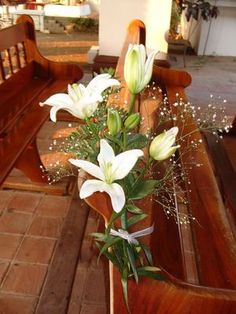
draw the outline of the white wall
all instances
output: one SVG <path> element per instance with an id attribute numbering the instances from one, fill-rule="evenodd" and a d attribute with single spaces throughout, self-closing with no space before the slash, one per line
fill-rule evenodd
<path id="1" fill-rule="evenodd" d="M 167 50 L 167 44 L 164 38 L 165 32 L 169 29 L 171 12 L 171 6 L 172 0 L 101 0 L 100 5 L 99 34 L 99 54 L 118 56 L 120 53 L 126 34 L 126 29 L 130 21 L 134 19 L 140 19 L 145 23 L 147 30 L 147 48 L 155 49 L 166 52 Z"/>
<path id="2" fill-rule="evenodd" d="M 217 18 L 211 21 L 204 21 L 199 18 L 199 23 L 192 19 L 188 23 L 184 16 L 182 19 L 182 33 L 184 38 L 189 40 L 192 46 L 198 55 L 207 55 L 230 56 L 236 56 L 236 0 L 217 0 L 216 4 L 219 10 L 219 14 Z"/>
<path id="3" fill-rule="evenodd" d="M 100 6 L 100 0 L 87 0 L 86 2 L 90 5 L 91 9 L 91 11 L 95 12 L 99 12 Z"/>
<path id="4" fill-rule="evenodd" d="M 236 56 L 236 7 L 220 7 L 220 13 L 217 19 L 213 19 L 211 25 L 209 34 L 209 38 L 206 45 L 207 33 L 209 29 L 210 23 L 208 22 L 202 22 L 201 33 L 198 49 L 197 51 L 198 55 L 203 55 L 205 49 L 205 55 L 233 56 Z"/>

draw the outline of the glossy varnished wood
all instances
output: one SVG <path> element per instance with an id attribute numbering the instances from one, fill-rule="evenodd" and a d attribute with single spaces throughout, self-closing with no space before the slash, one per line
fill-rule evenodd
<path id="1" fill-rule="evenodd" d="M 130 279 L 129 286 L 129 304 L 131 313 L 150 314 L 174 313 L 179 314 L 191 313 L 196 314 L 203 312 L 210 314 L 235 313 L 236 307 L 236 265 L 235 222 L 228 214 L 227 205 L 223 201 L 224 196 L 219 189 L 212 164 L 202 135 L 197 131 L 195 122 L 190 119 L 186 125 L 180 119 L 175 123 L 180 129 L 181 134 L 188 136 L 189 141 L 193 140 L 199 142 L 198 149 L 182 155 L 181 160 L 183 167 L 192 158 L 202 166 L 188 170 L 188 178 L 191 183 L 187 189 L 183 186 L 183 192 L 188 200 L 187 206 L 176 201 L 176 210 L 180 213 L 190 213 L 197 219 L 186 226 L 177 223 L 172 219 L 167 219 L 161 208 L 149 199 L 145 200 L 145 209 L 149 210 L 150 218 L 146 224 L 155 223 L 155 230 L 148 240 L 153 252 L 155 264 L 161 268 L 165 277 L 165 281 L 161 282 L 145 278 L 141 278 L 138 285 Z M 187 101 L 184 89 L 192 82 L 189 73 L 154 66 L 153 79 L 162 89 L 167 96 L 174 115 L 180 108 L 171 105 L 176 101 L 176 95 Z M 111 313 L 119 314 L 129 313 L 124 303 L 119 273 L 111 265 L 110 270 L 111 300 Z M 144 38 L 145 26 L 139 21 L 134 21 L 128 29 L 128 35 L 119 62 L 117 74 L 122 80 L 123 72 L 124 57 L 129 43 L 140 43 L 140 38 Z M 104 217 L 106 223 L 109 219 L 112 211 L 109 197 L 101 193 L 97 193 L 87 199 L 88 203 Z M 153 99 L 143 99 L 137 102 L 136 109 L 145 115 L 149 115 L 151 126 L 155 126 L 155 119 L 159 119 L 155 114 L 161 99 L 158 99 L 153 109 Z M 124 107 L 125 100 L 129 101 L 129 95 L 125 86 L 116 104 Z M 140 132 L 144 132 L 148 124 L 140 128 Z M 146 111 L 150 103 L 151 113 Z M 185 149 L 181 146 L 180 151 Z M 145 108 L 142 107 L 145 101 Z M 111 99 L 112 104 L 115 99 Z"/>
<path id="2" fill-rule="evenodd" d="M 35 34 L 33 21 L 31 17 L 23 15 L 17 20 L 17 24 L 8 28 L 0 30 L 0 49 L 1 53 L 0 68 L 0 155 L 1 162 L 0 165 L 0 185 L 2 184 L 9 173 L 14 167 L 18 168 L 22 171 L 34 182 L 47 182 L 47 178 L 42 176 L 42 172 L 40 168 L 41 163 L 36 144 L 36 136 L 43 123 L 49 118 L 49 110 L 48 106 L 41 108 L 38 102 L 42 102 L 50 96 L 54 94 L 65 90 L 68 84 L 79 80 L 83 76 L 83 71 L 77 65 L 59 62 L 50 61 L 42 56 L 37 49 Z"/>

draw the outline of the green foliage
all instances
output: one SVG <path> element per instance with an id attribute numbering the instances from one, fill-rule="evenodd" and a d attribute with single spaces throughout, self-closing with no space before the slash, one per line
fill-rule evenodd
<path id="1" fill-rule="evenodd" d="M 98 19 L 96 19 L 85 17 L 81 17 L 72 21 L 76 24 L 78 30 L 80 31 L 89 32 L 98 32 Z"/>
<path id="2" fill-rule="evenodd" d="M 98 141 L 99 139 L 99 135 L 105 132 L 107 115 L 107 109 L 103 103 L 99 105 L 99 106 L 95 113 L 95 118 L 93 117 L 89 119 L 86 124 L 81 124 L 75 132 L 71 133 L 64 147 L 64 151 L 68 153 L 74 153 L 74 157 L 81 159 L 85 159 L 92 162 L 96 162 L 99 151 Z"/>
<path id="3" fill-rule="evenodd" d="M 170 28 L 170 32 L 175 33 L 176 33 L 177 29 L 181 19 L 181 13 L 177 4 L 175 1 L 172 1 L 171 17 Z"/>
<path id="4" fill-rule="evenodd" d="M 142 235 L 132 238 L 132 230 L 133 226 L 137 226 L 141 221 L 145 221 L 147 214 L 133 202 L 139 200 L 153 193 L 158 184 L 158 180 L 152 180 L 145 177 L 147 171 L 150 164 L 150 159 L 144 159 L 136 164 L 123 180 L 117 180 L 117 183 L 124 189 L 126 204 L 119 213 L 113 212 L 104 233 L 96 233 L 92 234 L 100 251 L 99 257 L 103 254 L 111 261 L 121 274 L 121 279 L 125 301 L 128 308 L 128 287 L 127 282 L 129 278 L 133 278 L 138 284 L 139 276 L 147 276 L 155 279 L 159 279 L 158 275 L 159 269 L 153 266 L 153 262 L 150 249 L 142 242 Z M 91 161 L 96 164 L 98 155 L 100 150 L 99 144 L 101 138 L 106 139 L 112 147 L 116 155 L 125 151 L 135 149 L 143 149 L 149 145 L 150 137 L 136 132 L 141 119 L 139 115 L 133 113 L 117 107 L 113 108 L 105 106 L 111 92 L 116 94 L 119 90 L 110 89 L 103 94 L 104 101 L 100 103 L 93 115 L 77 128 L 78 129 L 69 136 L 66 147 L 64 144 L 64 151 L 73 153 L 75 158 Z M 114 232 L 120 234 L 127 237 L 114 236 Z M 116 226 L 121 226 L 119 230 Z"/>
<path id="5" fill-rule="evenodd" d="M 212 5 L 210 2 L 203 0 L 198 0 L 194 1 L 182 0 L 182 4 L 178 4 L 180 9 L 181 10 L 185 10 L 185 14 L 187 21 L 190 21 L 191 16 L 194 20 L 198 20 L 200 15 L 203 20 L 207 21 L 212 18 L 217 18 L 217 17 L 219 13 L 218 7 L 216 5 Z"/>
<path id="6" fill-rule="evenodd" d="M 153 266 L 153 262 L 151 252 L 148 246 L 144 244 L 139 240 L 137 244 L 130 243 L 126 240 L 119 237 L 112 236 L 110 233 L 111 227 L 113 227 L 116 220 L 120 218 L 120 214 L 114 214 L 112 220 L 112 222 L 105 231 L 105 233 L 93 233 L 92 236 L 95 236 L 96 244 L 100 251 L 100 255 L 103 254 L 108 258 L 119 271 L 121 275 L 121 280 L 123 291 L 125 301 L 128 309 L 128 285 L 127 283 L 129 278 L 134 278 L 137 283 L 139 282 L 139 276 L 144 276 L 149 277 L 153 279 L 160 280 L 164 279 L 159 268 Z M 146 218 L 147 214 L 142 214 L 142 210 L 135 206 L 136 205 L 128 204 L 122 212 L 123 217 L 127 216 L 126 215 L 126 211 L 132 212 L 134 215 L 127 220 L 127 228 L 129 229 L 131 225 L 137 224 L 142 220 Z"/>
<path id="7" fill-rule="evenodd" d="M 138 180 L 132 187 L 129 194 L 129 199 L 134 200 L 142 199 L 143 198 L 153 193 L 158 183 L 158 181 L 156 180 Z"/>
<path id="8" fill-rule="evenodd" d="M 148 138 L 145 135 L 141 134 L 136 134 L 130 133 L 132 134 L 128 134 L 127 139 L 127 149 L 141 149 L 147 146 L 148 142 Z"/>
<path id="9" fill-rule="evenodd" d="M 112 67 L 108 67 L 110 68 L 104 67 L 106 68 L 100 68 L 100 73 L 102 74 L 107 73 L 111 75 L 113 77 L 115 74 L 115 69 Z"/>

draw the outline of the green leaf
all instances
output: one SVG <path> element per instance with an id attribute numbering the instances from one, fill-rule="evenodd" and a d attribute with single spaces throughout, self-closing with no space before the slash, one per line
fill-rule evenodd
<path id="1" fill-rule="evenodd" d="M 90 237 L 91 236 L 95 237 L 97 241 L 105 241 L 107 237 L 107 235 L 103 233 L 90 233 Z"/>
<path id="2" fill-rule="evenodd" d="M 131 268 L 133 272 L 133 273 L 136 283 L 138 283 L 138 276 L 135 263 L 135 259 L 132 249 L 133 248 L 129 245 L 127 245 L 127 251 L 130 264 Z"/>
<path id="3" fill-rule="evenodd" d="M 100 251 L 99 258 L 103 253 L 104 255 L 104 252 L 108 250 L 108 248 L 115 244 L 116 243 L 120 241 L 122 241 L 122 239 L 118 237 L 110 237 L 110 238 L 104 245 L 101 249 Z"/>
<path id="4" fill-rule="evenodd" d="M 140 243 L 140 245 L 144 252 L 148 262 L 150 265 L 153 265 L 153 261 L 151 252 L 149 248 L 149 247 L 142 243 Z"/>
<path id="5" fill-rule="evenodd" d="M 147 277 L 161 281 L 165 280 L 165 279 L 162 273 L 161 275 L 161 270 L 159 268 L 155 267 L 145 266 L 146 267 L 137 268 L 137 272 L 139 276 L 143 276 Z"/>
<path id="6" fill-rule="evenodd" d="M 127 269 L 123 269 L 125 270 L 121 273 L 121 280 L 123 291 L 123 293 L 126 305 L 129 313 L 130 313 L 128 302 L 128 281 L 127 283 L 128 278 Z"/>
<path id="7" fill-rule="evenodd" d="M 127 149 L 141 149 L 145 147 L 148 143 L 148 140 L 146 136 L 141 134 L 128 134 L 127 137 Z"/>
<path id="8" fill-rule="evenodd" d="M 116 256 L 117 255 L 114 255 L 107 250 L 108 251 L 106 251 L 102 254 L 107 257 L 118 269 L 120 271 L 122 271 L 122 266 Z M 101 247 L 98 242 L 95 242 L 95 243 L 99 250 L 101 250 Z M 98 259 L 99 261 L 99 258 Z"/>
<path id="9" fill-rule="evenodd" d="M 112 213 L 111 217 L 109 223 L 108 221 L 107 229 L 110 229 L 113 222 L 117 219 L 122 215 L 124 211 L 122 209 L 121 211 L 117 213 L 115 212 Z"/>
<path id="10" fill-rule="evenodd" d="M 150 194 L 153 193 L 154 190 L 158 182 L 157 180 L 147 180 L 145 181 L 139 181 L 135 186 L 131 192 L 129 196 L 129 199 L 136 200 L 141 199 Z"/>
<path id="11" fill-rule="evenodd" d="M 132 217 L 128 219 L 127 224 L 127 226 L 128 228 L 133 225 L 144 219 L 149 215 L 145 214 L 140 214 L 138 215 L 132 216 Z"/>
<path id="12" fill-rule="evenodd" d="M 136 179 L 134 175 L 131 170 L 131 172 L 124 178 L 125 179 L 120 180 L 120 183 L 123 187 L 125 191 L 125 194 L 128 195 L 131 190 L 133 185 L 134 185 Z"/>
<path id="13" fill-rule="evenodd" d="M 106 137 L 110 142 L 117 144 L 120 148 L 121 147 L 123 143 L 122 142 L 122 141 L 117 138 L 117 137 L 109 135 L 110 134 L 106 134 L 105 138 Z"/>
<path id="14" fill-rule="evenodd" d="M 120 273 L 124 267 L 124 265 L 126 262 L 126 256 L 124 260 L 123 251 L 123 244 L 122 242 L 118 242 L 118 244 L 117 242 L 113 248 L 113 252 L 116 257 L 117 260 L 121 266 L 121 268 Z"/>
<path id="15" fill-rule="evenodd" d="M 131 205 L 127 205 L 126 207 L 129 212 L 135 214 L 143 214 L 143 213 L 142 209 L 138 208 L 137 206 L 133 205 L 129 204 Z"/>

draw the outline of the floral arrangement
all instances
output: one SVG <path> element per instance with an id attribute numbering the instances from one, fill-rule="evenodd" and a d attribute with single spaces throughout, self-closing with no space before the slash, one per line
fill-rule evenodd
<path id="1" fill-rule="evenodd" d="M 151 234 L 156 226 L 150 225 L 144 228 L 139 228 L 140 223 L 147 218 L 147 213 L 140 205 L 140 201 L 148 197 L 161 204 L 167 216 L 172 216 L 182 224 L 187 224 L 193 217 L 186 215 L 178 217 L 173 204 L 167 200 L 166 194 L 173 195 L 177 190 L 173 191 L 173 181 L 176 186 L 186 178 L 187 167 L 177 172 L 180 174 L 173 176 L 175 169 L 179 167 L 179 157 L 173 157 L 182 143 L 187 139 L 180 136 L 178 127 L 173 125 L 178 118 L 178 113 L 172 114 L 166 96 L 158 110 L 159 120 L 156 130 L 163 130 L 155 134 L 156 131 L 147 129 L 145 134 L 138 133 L 137 129 L 143 122 L 140 112 L 134 112 L 135 98 L 139 95 L 148 91 L 155 100 L 155 93 L 161 93 L 154 84 L 148 85 L 151 79 L 154 59 L 156 52 L 152 51 L 147 58 L 144 45 L 130 45 L 125 58 L 124 69 L 124 75 L 125 81 L 131 95 L 127 110 L 117 107 L 107 106 L 107 100 L 111 94 L 118 95 L 122 87 L 119 81 L 106 73 L 95 76 L 86 87 L 81 84 L 68 85 L 68 94 L 56 94 L 48 98 L 45 102 L 39 105 L 51 105 L 50 116 L 52 121 L 56 122 L 56 114 L 61 109 L 66 110 L 74 116 L 83 121 L 62 145 L 60 149 L 70 155 L 69 163 L 76 167 L 69 168 L 64 167 L 63 175 L 69 175 L 77 167 L 88 174 L 80 189 L 80 198 L 84 199 L 96 192 L 103 192 L 108 193 L 113 210 L 110 219 L 106 224 L 104 233 L 93 233 L 101 255 L 102 253 L 119 269 L 126 304 L 128 304 L 128 279 L 133 277 L 137 283 L 140 276 L 148 276 L 155 279 L 162 280 L 163 278 L 159 268 L 153 266 L 152 255 L 148 245 L 142 239 Z M 218 122 L 217 118 L 222 116 L 223 110 L 218 115 L 216 107 L 212 105 L 208 108 L 214 109 L 212 122 L 205 125 L 206 117 L 199 117 L 198 126 L 216 132 L 220 122 L 222 131 L 228 131 L 229 127 L 225 114 Z M 196 117 L 198 110 L 203 116 L 204 112 L 184 102 L 178 95 L 174 106 L 184 108 L 180 112 L 186 116 Z M 161 171 L 157 177 L 153 176 L 153 168 L 157 169 L 164 163 L 165 172 Z M 191 148 L 198 148 L 198 142 L 190 142 Z"/>

